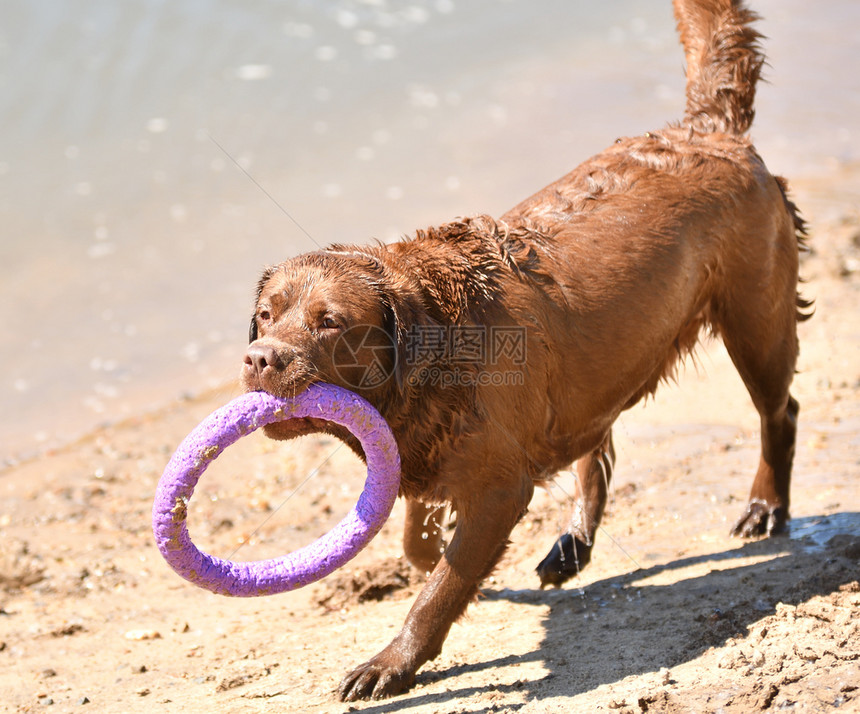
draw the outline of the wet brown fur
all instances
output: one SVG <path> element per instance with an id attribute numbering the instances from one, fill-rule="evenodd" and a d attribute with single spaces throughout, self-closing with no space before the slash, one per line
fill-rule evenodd
<path id="1" fill-rule="evenodd" d="M 654 391 L 695 347 L 703 330 L 721 335 L 762 419 L 762 456 L 747 508 L 734 531 L 746 536 L 782 530 L 787 520 L 797 404 L 789 395 L 798 350 L 796 324 L 809 304 L 797 296 L 798 253 L 805 228 L 781 178 L 771 176 L 745 134 L 753 117 L 753 95 L 763 60 L 751 22 L 755 15 L 731 0 L 675 0 L 675 11 L 688 62 L 688 99 L 685 120 L 661 130 L 621 140 L 497 219 L 481 215 L 430 228 L 391 245 L 341 246 L 297 257 L 266 271 L 260 283 L 243 378 L 246 387 L 290 396 L 316 380 L 354 386 L 335 366 L 338 348 L 368 360 L 355 326 L 372 325 L 391 338 L 383 360 L 392 378 L 359 391 L 379 409 L 394 431 L 403 458 L 402 493 L 409 500 L 406 551 L 416 566 L 432 571 L 400 634 L 378 655 L 346 677 L 339 691 L 344 700 L 389 696 L 412 686 L 417 668 L 438 654 L 452 622 L 461 615 L 504 551 L 509 533 L 529 504 L 534 488 L 577 460 L 579 480 L 570 525 L 538 569 L 542 585 L 559 585 L 587 564 L 614 462 L 610 428 L 620 413 Z M 504 354 L 497 364 L 461 363 L 453 352 L 428 365 L 410 360 L 409 339 L 414 330 L 453 326 L 517 326 L 524 329 L 526 361 Z M 458 517 L 454 538 L 440 558 L 438 537 L 419 541 L 428 512 L 424 504 L 452 504 Z M 360 445 L 340 428 L 320 420 L 271 425 L 266 432 L 275 439 L 325 429 L 348 441 L 360 453 Z M 521 375 L 521 382 L 497 386 L 476 384 L 483 369 Z M 459 384 L 442 386 L 428 378 L 428 368 L 461 374 Z"/>

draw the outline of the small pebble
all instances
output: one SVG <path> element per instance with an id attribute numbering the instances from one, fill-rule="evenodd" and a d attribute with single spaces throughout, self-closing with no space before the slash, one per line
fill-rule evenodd
<path id="1" fill-rule="evenodd" d="M 160 633 L 155 630 L 144 630 L 130 630 L 125 633 L 125 638 L 129 640 L 133 640 L 137 641 L 144 640 L 160 639 L 161 637 Z"/>

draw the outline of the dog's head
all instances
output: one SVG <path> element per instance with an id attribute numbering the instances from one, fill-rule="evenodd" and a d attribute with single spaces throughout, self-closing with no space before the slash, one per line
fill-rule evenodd
<path id="1" fill-rule="evenodd" d="M 400 388 L 399 353 L 404 341 L 400 308 L 402 301 L 395 293 L 384 267 L 375 256 L 359 252 L 332 250 L 306 254 L 265 270 L 258 285 L 255 311 L 251 320 L 248 346 L 241 372 L 241 379 L 246 391 L 261 390 L 283 397 L 295 396 L 313 382 L 329 382 L 357 392 L 379 407 L 384 395 Z M 328 430 L 327 425 L 308 419 L 275 423 L 264 429 L 269 436 L 282 439 L 321 429 Z"/>

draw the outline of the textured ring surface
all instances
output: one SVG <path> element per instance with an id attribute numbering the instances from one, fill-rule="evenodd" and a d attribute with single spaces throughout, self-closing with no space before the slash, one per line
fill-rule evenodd
<path id="1" fill-rule="evenodd" d="M 385 420 L 366 400 L 347 390 L 330 384 L 316 383 L 294 398 L 280 398 L 264 392 L 249 392 L 235 399 L 206 418 L 188 435 L 173 455 L 158 484 L 153 509 L 153 530 L 159 551 L 176 572 L 194 584 L 220 594 L 244 597 L 266 595 L 296 589 L 323 578 L 353 558 L 379 531 L 391 512 L 399 489 L 400 463 L 396 442 Z M 337 526 L 311 544 L 282 557 L 246 562 L 223 560 L 199 550 L 190 539 L 186 523 L 187 506 L 198 480 L 211 462 L 240 438 L 269 423 L 303 417 L 321 418 L 344 426 L 361 442 L 367 461 L 367 479 L 357 504 Z"/>

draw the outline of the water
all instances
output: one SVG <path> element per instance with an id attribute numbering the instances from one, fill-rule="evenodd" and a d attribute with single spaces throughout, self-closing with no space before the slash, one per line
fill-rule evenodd
<path id="1" fill-rule="evenodd" d="M 860 530 L 860 515 L 856 512 L 842 512 L 823 516 L 814 516 L 792 520 L 789 535 L 794 540 L 802 542 L 808 552 L 824 552 L 829 541 L 838 535 L 849 536 L 856 536 Z"/>
<path id="2" fill-rule="evenodd" d="M 241 361 L 255 280 L 261 266 L 335 240 L 389 239 L 431 223 L 481 211 L 498 214 L 623 134 L 642 132 L 680 115 L 683 102 L 682 60 L 668 1 L 624 0 L 602 3 L 561 0 L 348 0 L 264 2 L 126 0 L 4 0 L 0 12 L 0 394 L 4 409 L 0 461 L 22 458 L 81 435 L 99 424 L 163 405 L 180 396 L 230 382 Z M 860 82 L 856 68 L 860 5 L 844 0 L 812 7 L 797 0 L 763 0 L 754 4 L 765 17 L 771 84 L 760 89 L 754 136 L 772 168 L 791 176 L 819 174 L 856 159 L 860 122 Z"/>

